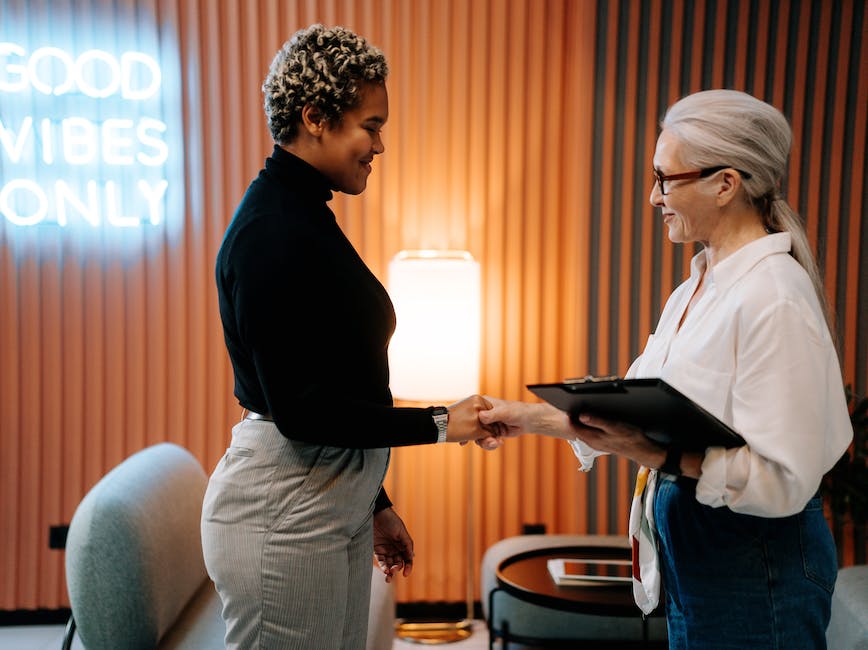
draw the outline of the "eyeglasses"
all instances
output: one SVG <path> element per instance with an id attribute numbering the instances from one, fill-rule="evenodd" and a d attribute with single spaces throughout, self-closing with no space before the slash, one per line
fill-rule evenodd
<path id="1" fill-rule="evenodd" d="M 659 185 L 660 190 L 662 195 L 668 195 L 671 189 L 666 186 L 666 181 L 679 180 L 689 180 L 707 177 L 716 172 L 729 168 L 729 166 L 722 165 L 689 172 L 685 172 L 667 175 L 662 174 L 656 169 L 651 168 L 655 184 Z M 752 175 L 737 169 L 736 170 L 744 179 L 750 179 Z"/>

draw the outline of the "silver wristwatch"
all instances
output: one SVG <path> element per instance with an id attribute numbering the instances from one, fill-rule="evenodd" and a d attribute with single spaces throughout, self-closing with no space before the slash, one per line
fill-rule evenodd
<path id="1" fill-rule="evenodd" d="M 437 429 L 438 436 L 436 441 L 439 443 L 446 442 L 447 438 L 448 419 L 449 415 L 447 407 L 442 406 L 433 407 L 432 413 L 432 417 Z"/>

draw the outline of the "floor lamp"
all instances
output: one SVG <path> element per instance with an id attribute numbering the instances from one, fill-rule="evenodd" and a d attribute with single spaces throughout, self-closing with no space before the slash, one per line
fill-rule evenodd
<path id="1" fill-rule="evenodd" d="M 408 401 L 445 404 L 479 392 L 481 286 L 479 265 L 467 251 L 417 250 L 399 252 L 389 264 L 389 292 L 397 314 L 397 328 L 390 344 L 390 387 L 395 398 Z M 398 623 L 396 633 L 403 640 L 429 645 L 455 642 L 471 636 L 473 615 L 473 460 L 467 453 L 466 478 L 468 487 L 466 556 L 466 614 L 464 620 L 455 622 Z"/>

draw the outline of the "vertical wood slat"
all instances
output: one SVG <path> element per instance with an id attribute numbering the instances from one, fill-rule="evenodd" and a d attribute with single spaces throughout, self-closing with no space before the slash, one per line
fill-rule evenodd
<path id="1" fill-rule="evenodd" d="M 18 461 L 20 452 L 19 373 L 20 367 L 18 297 L 18 274 L 10 255 L 3 255 L 0 259 L 0 312 L 3 320 L 0 329 L 0 345 L 3 355 L 0 367 L 0 431 L 9 433 L 2 436 L 3 452 L 0 456 L 0 516 L 8 525 L 0 527 L 0 546 L 4 551 L 0 556 L 0 570 L 5 577 L 0 583 L 0 597 L 5 604 L 18 602 L 20 580 L 16 568 L 21 560 L 18 542 L 22 523 L 20 519 L 22 481 L 20 474 L 21 469 Z M 12 244 L 2 233 L 0 243 L 5 251 Z"/>
<path id="2" fill-rule="evenodd" d="M 851 244 L 848 249 L 848 278 L 853 278 L 852 282 L 848 281 L 846 293 L 848 297 L 844 326 L 846 352 L 844 364 L 845 369 L 853 367 L 855 372 L 845 374 L 845 378 L 852 380 L 857 395 L 864 395 L 868 389 L 868 326 L 868 273 L 865 268 L 868 255 L 868 230 L 865 226 L 865 209 L 864 200 L 866 189 L 866 154 L 868 139 L 868 130 L 865 117 L 868 112 L 868 84 L 864 83 L 868 75 L 865 4 L 854 3 L 854 20 L 841 23 L 853 25 L 852 34 L 853 43 L 849 53 L 848 90 L 845 133 L 853 135 L 852 140 L 845 137 L 845 150 L 847 157 L 843 166 L 846 172 L 842 179 L 842 187 L 851 187 L 849 198 L 842 194 L 839 205 L 847 209 L 851 225 Z M 857 299 L 850 302 L 849 297 L 856 295 Z M 860 19 L 855 19 L 856 10 Z"/>
<path id="3" fill-rule="evenodd" d="M 537 279 L 539 296 L 537 341 L 539 347 L 536 357 L 529 360 L 529 374 L 537 376 L 557 376 L 561 371 L 560 355 L 570 353 L 564 349 L 567 338 L 560 327 L 566 316 L 560 296 L 567 289 L 559 281 L 559 271 L 565 260 L 561 244 L 567 229 L 563 215 L 569 211 L 565 209 L 563 197 L 547 192 L 540 184 L 539 214 L 552 215 L 554 223 L 542 225 Z M 541 155 L 541 161 L 543 178 L 557 178 L 563 166 L 563 153 L 558 151 L 561 139 L 560 118 L 562 109 L 569 97 L 563 81 L 567 61 L 563 28 L 566 23 L 566 8 L 563 3 L 550 4 L 550 10 L 543 18 L 545 22 L 540 31 L 545 37 L 541 46 L 544 56 L 539 62 L 540 68 L 548 66 L 551 77 L 560 83 L 541 83 L 543 110 L 541 146 L 543 152 L 559 152 L 559 155 Z M 557 503 L 547 495 L 557 494 L 561 487 L 563 473 L 556 471 L 539 474 L 537 467 L 557 468 L 559 447 L 546 440 L 540 440 L 536 466 L 527 462 L 528 472 L 537 472 L 539 485 L 534 502 L 534 520 L 556 522 L 559 518 Z M 542 71 L 536 74 L 542 80 Z M 574 213 L 568 221 L 576 219 Z"/>
<path id="4" fill-rule="evenodd" d="M 527 7 L 520 3 L 508 3 L 506 7 L 507 23 L 505 34 L 508 47 L 506 53 L 506 69 L 510 71 L 505 91 L 506 107 L 506 137 L 509 144 L 504 161 L 507 184 L 505 188 L 505 202 L 502 221 L 499 225 L 503 236 L 504 276 L 504 318 L 503 322 L 505 349 L 511 351 L 512 363 L 504 363 L 502 379 L 504 386 L 520 386 L 523 343 L 521 327 L 523 319 L 522 303 L 526 297 L 522 281 L 526 262 L 526 250 L 522 244 L 523 199 L 529 184 L 510 182 L 525 175 L 524 160 L 528 153 L 527 131 L 531 126 L 526 104 L 524 90 L 528 80 L 524 55 L 528 35 L 525 29 Z M 501 512 L 502 524 L 513 531 L 520 526 L 519 515 L 523 481 L 521 458 L 518 454 L 504 455 L 504 475 L 519 479 L 502 482 L 503 498 L 506 507 Z M 524 441 L 524 447 L 531 447 L 535 441 Z M 523 125 L 517 130 L 514 125 Z"/>
<path id="5" fill-rule="evenodd" d="M 40 277 L 39 293 L 43 298 L 40 317 L 41 325 L 38 335 L 42 351 L 41 358 L 42 365 L 39 391 L 41 395 L 55 395 L 62 396 L 62 387 L 59 381 L 62 375 L 60 317 L 61 307 L 59 263 L 58 259 L 43 261 Z M 61 467 L 61 426 L 62 398 L 59 403 L 60 408 L 44 411 L 41 423 L 41 453 L 39 459 L 39 467 Z M 61 568 L 56 561 L 40 567 L 39 592 L 57 592 L 60 586 Z M 62 515 L 59 507 L 60 493 L 40 485 L 38 511 L 58 519 Z"/>
<path id="6" fill-rule="evenodd" d="M 42 325 L 41 306 L 37 301 L 23 304 L 21 311 L 21 322 L 26 327 L 21 327 L 19 343 L 22 355 L 20 372 L 21 392 L 20 406 L 22 414 L 20 432 L 22 439 L 20 465 L 22 476 L 38 475 L 42 466 L 40 460 L 42 412 L 39 408 L 40 399 L 39 395 L 41 356 L 39 336 Z M 19 521 L 23 526 L 20 542 L 22 551 L 38 543 L 37 530 L 32 524 L 35 516 L 39 513 L 39 493 L 45 486 L 37 485 L 21 491 Z M 27 553 L 22 567 L 29 572 L 33 579 L 21 582 L 20 587 L 26 599 L 34 600 L 37 596 L 40 580 L 47 567 L 38 563 L 36 557 Z M 30 260 L 20 267 L 20 288 L 24 295 L 39 295 L 38 265 L 35 260 Z"/>
<path id="7" fill-rule="evenodd" d="M 177 240 L 143 240 L 123 258 L 108 246 L 97 254 L 79 233 L 49 244 L 0 221 L 0 520 L 13 523 L 0 531 L 0 610 L 66 605 L 61 552 L 46 550 L 47 526 L 68 521 L 79 499 L 111 466 L 144 445 L 168 439 L 190 448 L 210 471 L 224 449 L 231 424 L 238 415 L 213 292 L 213 256 L 238 199 L 272 148 L 262 115 L 260 86 L 274 53 L 294 30 L 316 21 L 346 23 L 385 50 L 390 62 L 391 118 L 386 128 L 386 154 L 378 158 L 368 191 L 360 198 L 337 197 L 333 207 L 353 243 L 383 281 L 388 260 L 402 247 L 445 246 L 469 249 L 482 263 L 484 286 L 482 391 L 513 399 L 529 399 L 524 384 L 593 372 L 623 372 L 656 321 L 664 299 L 684 274 L 691 252 L 673 250 L 646 200 L 650 187 L 648 172 L 660 110 L 684 93 L 727 79 L 789 112 L 799 149 L 791 162 L 790 203 L 802 206 L 822 258 L 842 340 L 844 377 L 864 393 L 868 380 L 867 234 L 864 225 L 866 74 L 864 5 L 854 1 L 802 2 L 645 0 L 637 2 L 494 0 L 476 2 L 318 1 L 304 3 L 183 0 L 58 3 L 0 0 L 3 22 L 24 11 L 117 9 L 159 16 L 161 42 L 177 40 L 183 84 L 186 201 L 183 228 Z M 499 538 L 520 532 L 522 523 L 546 523 L 550 532 L 623 532 L 633 467 L 607 460 L 591 475 L 578 474 L 571 453 L 558 441 L 531 438 L 512 441 L 495 455 L 470 447 L 396 449 L 386 483 L 418 546 L 415 576 L 398 584 L 400 601 L 464 600 L 465 500 L 474 499 L 474 557 Z M 801 52 L 813 30 L 816 53 Z M 467 462 L 473 467 L 472 496 L 465 480 Z"/>

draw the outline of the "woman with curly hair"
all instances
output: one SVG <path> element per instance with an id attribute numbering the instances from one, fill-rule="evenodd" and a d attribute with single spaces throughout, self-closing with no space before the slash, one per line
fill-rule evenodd
<path id="1" fill-rule="evenodd" d="M 226 232 L 217 257 L 216 276 L 220 313 L 243 418 L 233 427 L 231 444 L 211 476 L 203 507 L 202 540 L 206 565 L 222 600 L 227 648 L 364 648 L 373 553 L 387 580 L 412 568 L 413 542 L 382 488 L 391 446 L 480 439 L 488 434 L 479 425 L 477 412 L 491 405 L 477 395 L 448 407 L 394 408 L 389 388 L 387 349 L 396 319 L 388 294 L 345 237 L 327 204 L 335 191 L 356 195 L 364 191 L 374 158 L 384 150 L 380 132 L 388 117 L 387 66 L 383 53 L 349 30 L 314 25 L 295 34 L 275 56 L 263 87 L 268 124 L 276 145 L 264 168 L 248 188 Z"/>

